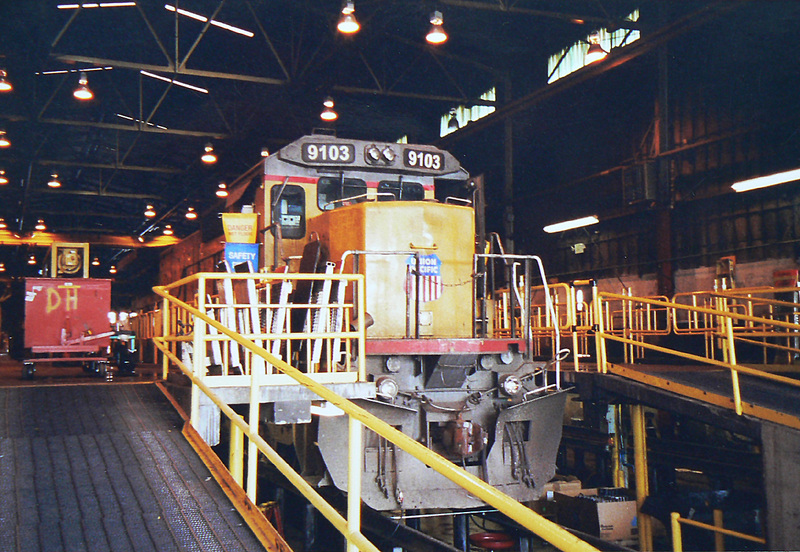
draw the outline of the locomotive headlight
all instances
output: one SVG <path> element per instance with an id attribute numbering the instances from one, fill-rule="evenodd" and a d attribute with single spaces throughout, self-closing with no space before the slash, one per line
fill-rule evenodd
<path id="1" fill-rule="evenodd" d="M 522 389 L 522 383 L 518 377 L 513 375 L 510 375 L 504 379 L 501 386 L 502 390 L 506 395 L 510 396 L 514 396 L 518 394 Z"/>
<path id="2" fill-rule="evenodd" d="M 365 152 L 365 159 L 368 163 L 373 164 L 380 162 L 381 158 L 381 150 L 375 145 L 373 144 L 366 147 Z"/>
<path id="3" fill-rule="evenodd" d="M 376 382 L 376 392 L 381 397 L 389 399 L 394 399 L 399 392 L 399 386 L 395 380 L 391 377 L 386 376 L 379 378 Z"/>
<path id="4" fill-rule="evenodd" d="M 388 146 L 383 149 L 382 154 L 383 158 L 387 161 L 388 164 L 393 164 L 396 158 L 396 154 L 393 149 L 392 149 Z"/>

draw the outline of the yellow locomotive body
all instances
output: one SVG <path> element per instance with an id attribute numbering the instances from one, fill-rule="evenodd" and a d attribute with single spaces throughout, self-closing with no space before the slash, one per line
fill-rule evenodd
<path id="1" fill-rule="evenodd" d="M 548 361 L 533 359 L 525 328 L 516 335 L 498 339 L 488 334 L 484 305 L 493 298 L 487 274 L 492 265 L 504 266 L 506 285 L 535 273 L 521 256 L 476 256 L 476 213 L 471 200 L 435 197 L 437 186 L 474 191 L 467 173 L 451 154 L 430 146 L 359 141 L 314 135 L 299 139 L 270 156 L 233 186 L 229 206 L 257 187 L 252 202 L 259 218 L 262 271 L 320 272 L 331 271 L 364 274 L 366 283 L 365 302 L 371 324 L 367 329 L 366 357 L 367 379 L 375 384 L 376 398 L 356 399 L 362 406 L 449 459 L 520 500 L 533 500 L 541 494 L 544 484 L 554 475 L 565 396 L 547 373 Z M 480 506 L 479 501 L 409 456 L 369 432 L 365 439 L 363 500 L 378 511 L 405 508 L 460 508 Z M 305 446 L 318 447 L 325 467 L 318 476 L 346 490 L 346 417 L 318 418 L 316 435 L 304 438 Z M 305 474 L 317 468 L 311 464 L 303 467 Z M 316 458 L 306 450 L 298 458 Z"/>

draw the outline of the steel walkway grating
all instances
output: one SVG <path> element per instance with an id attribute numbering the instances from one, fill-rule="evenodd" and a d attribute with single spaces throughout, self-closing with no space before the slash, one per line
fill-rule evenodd
<path id="1" fill-rule="evenodd" d="M 56 552 L 91 551 L 247 551 L 264 550 L 181 433 L 183 421 L 155 385 L 7 388 L 0 389 L 0 551 Z"/>

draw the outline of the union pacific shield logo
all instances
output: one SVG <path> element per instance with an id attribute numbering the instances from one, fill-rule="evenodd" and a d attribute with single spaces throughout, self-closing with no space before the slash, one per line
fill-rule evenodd
<path id="1" fill-rule="evenodd" d="M 441 274 L 441 261 L 435 253 L 428 255 L 420 255 L 419 282 L 420 287 L 419 292 L 419 301 L 424 302 L 436 300 L 441 296 L 443 289 L 443 284 Z M 416 258 L 412 255 L 407 258 L 406 264 L 407 264 L 405 289 L 407 294 L 413 298 L 416 294 L 415 285 L 417 278 L 415 277 L 416 267 Z"/>

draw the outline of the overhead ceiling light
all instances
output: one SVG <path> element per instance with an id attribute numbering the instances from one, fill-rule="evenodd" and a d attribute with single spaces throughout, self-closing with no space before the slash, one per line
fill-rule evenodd
<path id="1" fill-rule="evenodd" d="M 86 3 L 80 4 L 76 3 L 70 4 L 63 4 L 57 5 L 57 9 L 77 9 L 82 8 L 86 9 L 95 8 L 104 8 L 127 7 L 135 7 L 137 2 L 129 1 L 123 2 L 113 2 L 91 3 Z"/>
<path id="2" fill-rule="evenodd" d="M 193 207 L 188 207 L 185 217 L 190 220 L 192 220 L 196 219 L 198 215 Z"/>
<path id="3" fill-rule="evenodd" d="M 543 228 L 544 232 L 549 233 L 555 233 L 596 224 L 600 221 L 597 216 L 593 215 L 549 225 Z"/>
<path id="4" fill-rule="evenodd" d="M 337 27 L 338 31 L 345 34 L 352 34 L 359 31 L 360 25 L 356 19 L 354 14 L 355 10 L 353 1 L 344 1 Z"/>
<path id="5" fill-rule="evenodd" d="M 122 114 L 116 113 L 115 115 L 118 117 L 129 121 L 164 130 L 168 130 L 168 127 L 150 122 L 151 121 L 146 121 Z"/>
<path id="6" fill-rule="evenodd" d="M 2 262 L 0 262 L 0 272 L 5 272 L 6 270 L 5 264 Z"/>
<path id="7" fill-rule="evenodd" d="M 222 198 L 228 197 L 228 193 L 227 186 L 224 182 L 220 182 L 216 191 L 216 196 Z"/>
<path id="8" fill-rule="evenodd" d="M 0 130 L 0 147 L 5 148 L 10 147 L 11 143 L 9 139 L 5 130 Z"/>
<path id="9" fill-rule="evenodd" d="M 30 265 L 35 265 L 36 263 L 37 262 L 34 254 L 31 254 L 28 259 L 27 263 Z"/>
<path id="10" fill-rule="evenodd" d="M 269 148 L 263 147 L 261 151 L 261 157 L 265 158 L 268 157 L 269 157 L 270 153 L 268 149 Z"/>
<path id="11" fill-rule="evenodd" d="M 88 88 L 88 79 L 85 72 L 81 71 L 78 83 L 78 87 L 74 90 L 73 95 L 76 99 L 83 101 L 91 100 L 94 96 L 92 91 Z"/>
<path id="12" fill-rule="evenodd" d="M 35 224 L 35 229 L 39 231 L 42 231 L 46 230 L 46 226 L 43 220 L 44 219 L 38 219 L 36 226 Z"/>
<path id="13" fill-rule="evenodd" d="M 207 143 L 204 148 L 204 153 L 201 157 L 201 162 L 208 164 L 212 164 L 217 162 L 217 157 L 214 151 L 213 145 L 211 143 Z"/>
<path id="14" fill-rule="evenodd" d="M 169 78 L 153 73 L 144 70 L 140 70 L 140 74 L 155 79 L 159 80 L 179 86 L 185 88 L 205 94 L 209 94 L 208 88 L 207 89 L 189 84 Z"/>
<path id="15" fill-rule="evenodd" d="M 147 204 L 144 213 L 145 217 L 150 218 L 152 218 L 156 216 L 156 211 L 155 211 L 153 206 L 149 204 Z"/>
<path id="16" fill-rule="evenodd" d="M 0 92 L 9 92 L 13 90 L 13 86 L 7 79 L 7 73 L 5 69 L 0 69 Z"/>
<path id="17" fill-rule="evenodd" d="M 163 234 L 169 236 L 173 235 L 175 233 L 174 232 L 171 225 L 170 224 L 166 224 L 163 230 Z"/>
<path id="18" fill-rule="evenodd" d="M 9 227 L 4 219 L 5 218 L 0 218 L 0 229 L 6 229 Z"/>
<path id="19" fill-rule="evenodd" d="M 460 126 L 457 117 L 457 109 L 450 109 L 450 118 L 448 122 L 448 128 L 454 130 L 458 130 Z"/>
<path id="20" fill-rule="evenodd" d="M 337 119 L 339 115 L 333 110 L 334 104 L 333 98 L 329 96 L 324 99 L 323 104 L 324 108 L 320 115 L 320 119 L 327 121 L 333 121 Z"/>
<path id="21" fill-rule="evenodd" d="M 117 269 L 115 265 L 111 265 L 109 269 L 109 273 L 111 274 L 115 274 L 117 273 Z"/>
<path id="22" fill-rule="evenodd" d="M 607 56 L 607 52 L 601 47 L 599 35 L 596 32 L 589 36 L 589 47 L 585 56 L 585 64 L 587 65 L 603 59 Z"/>
<path id="23" fill-rule="evenodd" d="M 50 179 L 47 183 L 48 187 L 54 188 L 58 188 L 62 185 L 59 179 L 58 178 L 58 174 L 56 173 L 52 173 Z"/>
<path id="24" fill-rule="evenodd" d="M 4 169 L 0 169 L 0 185 L 4 185 L 8 184 L 9 181 L 6 175 L 6 171 Z"/>
<path id="25" fill-rule="evenodd" d="M 100 264 L 99 258 L 98 257 L 94 257 L 91 263 L 93 267 L 94 266 L 99 266 Z"/>
<path id="26" fill-rule="evenodd" d="M 443 17 L 441 12 L 437 10 L 432 13 L 430 17 L 431 28 L 426 36 L 427 43 L 436 44 L 440 44 L 444 42 L 449 38 L 443 28 Z"/>
<path id="27" fill-rule="evenodd" d="M 791 170 L 754 178 L 734 183 L 731 188 L 739 193 L 762 188 L 785 183 L 800 180 L 800 169 Z"/>
<path id="28" fill-rule="evenodd" d="M 210 21 L 210 25 L 215 26 L 250 38 L 255 37 L 253 32 L 218 21 L 212 19 Z M 165 9 L 184 16 L 204 23 L 209 22 L 208 18 L 199 14 L 182 9 L 169 5 L 164 5 Z"/>

